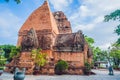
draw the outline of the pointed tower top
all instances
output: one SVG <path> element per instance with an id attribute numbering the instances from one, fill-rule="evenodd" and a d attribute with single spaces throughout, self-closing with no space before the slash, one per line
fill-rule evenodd
<path id="1" fill-rule="evenodd" d="M 43 30 L 47 29 L 48 30 L 52 30 L 52 32 L 53 32 L 57 34 L 58 34 L 58 30 L 57 25 L 54 18 L 52 13 L 50 9 L 50 7 L 48 1 L 49 0 L 45 0 L 43 4 L 44 5 L 42 5 L 31 14 L 23 25 L 19 31 L 20 32 L 22 32 L 26 30 L 28 31 L 32 28 L 35 30 Z"/>
<path id="2" fill-rule="evenodd" d="M 44 0 L 44 4 L 46 1 L 48 4 L 48 0 Z"/>

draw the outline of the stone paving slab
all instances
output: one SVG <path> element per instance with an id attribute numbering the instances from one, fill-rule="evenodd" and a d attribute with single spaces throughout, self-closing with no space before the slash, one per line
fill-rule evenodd
<path id="1" fill-rule="evenodd" d="M 97 74 L 95 75 L 86 76 L 80 75 L 59 75 L 61 76 L 57 75 L 52 76 L 46 75 L 36 75 L 38 76 L 31 75 L 27 75 L 25 78 L 25 80 L 120 80 L 120 71 L 114 71 L 114 75 L 112 76 L 108 75 L 108 70 L 91 70 Z M 13 74 L 4 73 L 4 75 L 3 73 L 0 77 L 0 80 L 13 80 Z"/>

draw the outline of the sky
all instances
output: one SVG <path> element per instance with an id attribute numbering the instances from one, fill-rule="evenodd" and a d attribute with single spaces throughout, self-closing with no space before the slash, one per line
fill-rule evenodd
<path id="1" fill-rule="evenodd" d="M 52 12 L 57 11 L 63 11 L 71 23 L 72 29 L 73 32 L 77 32 L 78 30 L 82 30 L 83 34 L 88 36 L 94 39 L 95 41 L 95 42 L 94 46 L 99 47 L 104 50 L 106 50 L 110 45 L 116 41 L 118 37 L 114 32 L 115 27 L 117 26 L 119 22 L 109 21 L 111 22 L 104 22 L 104 16 L 118 9 L 120 9 L 120 0 L 48 0 Z M 0 0 L 0 45 L 7 44 L 9 44 L 16 45 L 18 36 L 18 32 L 20 28 L 32 12 L 43 4 L 44 0 L 21 0 L 21 4 L 17 4 L 13 1 L 15 0 L 10 0 L 9 4 L 8 2 L 7 4 L 4 0 Z"/>

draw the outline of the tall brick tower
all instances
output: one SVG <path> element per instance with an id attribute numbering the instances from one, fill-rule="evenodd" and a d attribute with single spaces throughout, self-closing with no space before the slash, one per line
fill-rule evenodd
<path id="1" fill-rule="evenodd" d="M 52 39 L 54 39 L 54 35 L 55 37 L 57 33 L 58 35 L 59 33 L 56 22 L 55 21 L 54 17 L 51 11 L 47 0 L 45 0 L 45 1 L 42 6 L 35 10 L 28 18 L 19 31 L 18 40 L 18 41 L 17 45 L 20 46 L 21 46 L 21 42 L 24 35 L 26 35 L 27 31 L 28 31 L 32 28 L 36 31 L 38 39 L 39 37 L 39 39 L 42 37 L 37 34 L 43 34 L 49 36 L 50 36 L 51 40 Z M 55 40 L 52 40 L 53 41 Z M 53 42 L 52 43 L 53 45 Z"/>
<path id="2" fill-rule="evenodd" d="M 20 29 L 18 35 L 18 39 L 17 46 L 21 46 L 22 47 L 21 52 L 19 57 L 13 59 L 12 62 L 7 65 L 7 71 L 9 71 L 9 72 L 13 71 L 13 67 L 18 67 L 20 68 L 25 67 L 27 69 L 26 73 L 31 74 L 33 72 L 34 64 L 31 57 L 31 50 L 35 48 L 42 48 L 43 51 L 46 50 L 45 52 L 49 53 L 48 54 L 48 57 L 51 58 L 52 56 L 52 47 L 54 44 L 55 38 L 59 33 L 57 25 L 53 15 L 51 11 L 47 0 L 43 3 L 43 5 L 41 6 L 32 13 L 25 22 Z"/>

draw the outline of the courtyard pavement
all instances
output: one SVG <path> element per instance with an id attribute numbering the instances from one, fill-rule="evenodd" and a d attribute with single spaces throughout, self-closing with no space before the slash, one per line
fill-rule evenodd
<path id="1" fill-rule="evenodd" d="M 25 80 L 120 80 L 120 71 L 115 71 L 114 69 L 114 75 L 112 76 L 108 75 L 108 70 L 104 69 L 99 69 L 95 70 L 91 70 L 97 74 L 95 75 L 86 76 L 80 75 L 59 75 L 61 76 L 57 75 L 52 76 L 46 75 L 38 75 L 40 76 L 36 75 L 38 76 L 28 75 L 25 77 Z M 0 80 L 13 80 L 13 74 L 5 73 L 4 73 L 0 76 Z"/>

